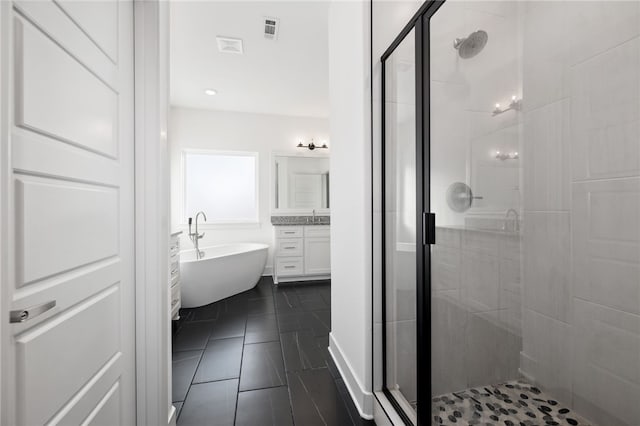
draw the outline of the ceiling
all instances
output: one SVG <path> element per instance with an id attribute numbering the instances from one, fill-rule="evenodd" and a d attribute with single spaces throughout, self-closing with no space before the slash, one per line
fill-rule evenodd
<path id="1" fill-rule="evenodd" d="M 267 1 L 172 1 L 170 9 L 170 77 L 171 105 L 207 109 L 328 118 L 328 2 L 296 1 L 275 2 Z M 216 36 L 242 38 L 244 46 L 244 55 L 218 52 Z M 279 33 L 276 41 L 264 38 L 264 17 L 279 18 Z M 217 96 L 208 96 L 203 93 L 207 87 L 217 90 Z"/>

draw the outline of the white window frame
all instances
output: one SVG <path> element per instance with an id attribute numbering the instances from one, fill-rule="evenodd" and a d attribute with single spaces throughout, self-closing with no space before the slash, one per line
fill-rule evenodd
<path id="1" fill-rule="evenodd" d="M 259 175 L 260 171 L 259 162 L 259 153 L 254 151 L 233 151 L 210 149 L 183 149 L 181 153 L 181 199 L 181 224 L 187 227 L 188 221 L 188 214 L 186 210 L 187 199 L 186 164 L 186 155 L 192 154 L 230 156 L 249 157 L 253 157 L 255 162 L 255 197 L 256 215 L 254 219 L 222 220 L 215 220 L 213 217 L 206 222 L 198 225 L 202 228 L 210 228 L 218 226 L 233 225 L 256 225 L 260 223 L 260 206 L 259 202 L 260 196 Z"/>

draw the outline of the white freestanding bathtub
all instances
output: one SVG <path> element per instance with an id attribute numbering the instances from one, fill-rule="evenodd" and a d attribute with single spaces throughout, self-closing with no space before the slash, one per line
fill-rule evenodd
<path id="1" fill-rule="evenodd" d="M 259 280 L 263 272 L 267 259 L 268 245 L 255 243 L 240 243 L 205 247 L 199 249 L 205 253 L 203 259 L 197 259 L 195 249 L 180 252 L 181 306 L 187 308 L 196 307 L 206 305 L 253 288 Z"/>

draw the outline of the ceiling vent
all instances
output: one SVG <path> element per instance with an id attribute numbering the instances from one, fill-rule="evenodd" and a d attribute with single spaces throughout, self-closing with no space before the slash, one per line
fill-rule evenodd
<path id="1" fill-rule="evenodd" d="M 241 39 L 232 38 L 217 36 L 216 38 L 219 51 L 223 53 L 243 54 L 243 43 Z"/>
<path id="2" fill-rule="evenodd" d="M 273 40 L 277 39 L 279 27 L 279 19 L 270 17 L 264 17 L 264 37 L 267 39 Z"/>

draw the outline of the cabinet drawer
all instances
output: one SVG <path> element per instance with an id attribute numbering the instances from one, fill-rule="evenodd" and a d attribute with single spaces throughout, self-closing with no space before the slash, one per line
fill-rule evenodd
<path id="1" fill-rule="evenodd" d="M 180 268 L 179 259 L 176 259 L 176 261 L 171 263 L 170 268 L 170 281 L 171 281 L 180 274 Z"/>
<path id="2" fill-rule="evenodd" d="M 173 256 L 179 253 L 180 249 L 180 244 L 178 239 L 176 238 L 177 239 L 172 239 L 172 241 L 170 241 L 170 245 L 169 250 L 170 256 Z"/>
<path id="3" fill-rule="evenodd" d="M 296 238 L 303 237 L 303 228 L 299 226 L 285 226 L 281 227 L 276 227 L 276 234 L 277 238 Z"/>
<path id="4" fill-rule="evenodd" d="M 276 258 L 276 271 L 277 275 L 281 276 L 294 275 L 299 275 L 303 274 L 304 270 L 303 265 L 303 257 L 294 257 L 292 258 Z"/>
<path id="5" fill-rule="evenodd" d="M 313 226 L 304 226 L 304 237 L 330 237 L 330 226 L 326 225 L 317 225 Z"/>
<path id="6" fill-rule="evenodd" d="M 179 283 L 178 283 L 171 288 L 171 307 L 175 306 L 175 304 L 180 302 L 181 297 L 180 290 L 181 287 Z"/>
<path id="7" fill-rule="evenodd" d="M 276 242 L 276 256 L 302 256 L 303 250 L 303 243 L 301 237 L 296 239 L 278 239 Z"/>
<path id="8" fill-rule="evenodd" d="M 174 320 L 178 320 L 180 319 L 179 312 L 181 306 L 180 303 L 175 304 L 177 305 L 172 306 L 171 311 L 171 319 Z"/>
<path id="9" fill-rule="evenodd" d="M 180 275 L 178 274 L 176 275 L 171 277 L 170 283 L 170 287 L 172 288 L 179 284 L 180 280 Z"/>

